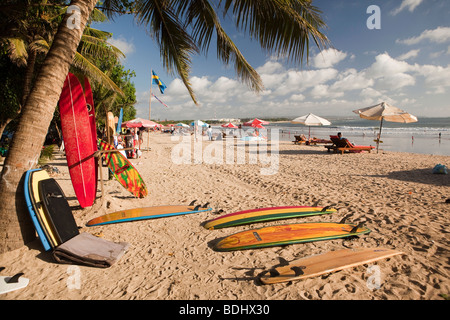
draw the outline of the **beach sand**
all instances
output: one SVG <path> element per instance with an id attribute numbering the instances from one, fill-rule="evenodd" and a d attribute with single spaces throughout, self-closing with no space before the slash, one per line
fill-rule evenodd
<path id="1" fill-rule="evenodd" d="M 145 181 L 150 194 L 144 199 L 136 199 L 115 180 L 105 181 L 103 198 L 98 198 L 92 208 L 79 209 L 63 154 L 57 154 L 48 165 L 58 168 L 60 173 L 52 175 L 63 188 L 81 232 L 87 232 L 112 241 L 130 243 L 130 248 L 118 262 L 106 269 L 59 264 L 55 262 L 49 252 L 44 252 L 38 239 L 17 250 L 0 255 L 0 266 L 5 266 L 2 275 L 11 275 L 22 271 L 31 281 L 26 288 L 0 295 L 1 300 L 26 299 L 93 299 L 216 300 L 229 299 L 234 300 L 373 299 L 377 300 L 442 299 L 441 294 L 450 295 L 449 258 L 449 221 L 450 205 L 444 202 L 450 195 L 450 175 L 431 174 L 432 168 L 439 163 L 450 166 L 450 157 L 389 152 L 352 154 L 329 154 L 323 146 L 299 146 L 287 141 L 279 143 L 279 163 L 274 175 L 261 175 L 261 169 L 269 166 L 264 162 L 249 163 L 249 157 L 258 154 L 247 150 L 245 163 L 205 163 L 177 164 L 172 161 L 172 149 L 180 143 L 172 140 L 169 134 L 151 133 L 150 138 L 151 151 L 144 151 L 142 158 L 131 160 Z M 310 222 L 338 222 L 345 218 L 347 223 L 362 222 L 373 232 L 352 240 L 332 240 L 261 249 L 230 252 L 216 252 L 211 247 L 217 239 L 243 230 L 278 224 Z M 361 247 L 384 247 L 403 251 L 404 255 L 309 279 L 273 285 L 261 285 L 256 279 L 257 275 L 279 264 L 282 259 L 289 261 L 338 249 Z M 269 222 L 216 230 L 206 230 L 201 223 L 219 216 L 215 212 L 222 208 L 225 213 L 264 207 L 315 204 L 322 206 L 330 205 L 339 210 L 335 214 Z M 119 210 L 151 206 L 189 204 L 193 199 L 202 204 L 209 202 L 213 210 L 203 213 L 93 227 L 85 227 L 86 222 L 95 217 Z M 374 276 L 378 277 L 378 286 L 374 288 L 373 283 Z M 203 151 L 211 142 L 203 141 Z M 103 176 L 107 178 L 107 170 L 103 169 Z"/>

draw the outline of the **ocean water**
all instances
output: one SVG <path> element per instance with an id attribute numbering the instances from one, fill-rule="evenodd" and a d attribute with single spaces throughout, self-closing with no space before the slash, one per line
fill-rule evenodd
<path id="1" fill-rule="evenodd" d="M 441 155 L 450 155 L 450 118 L 419 118 L 418 122 L 406 124 L 383 121 L 381 136 L 380 150 L 426 154 Z M 380 128 L 380 122 L 358 118 L 331 118 L 326 118 L 332 123 L 330 126 L 314 127 L 310 127 L 311 131 L 311 137 L 326 139 L 331 135 L 336 135 L 338 131 L 356 145 L 369 145 L 376 146 L 375 140 Z M 268 129 L 279 129 L 280 140 L 294 140 L 294 135 L 303 134 L 308 137 L 309 131 L 309 127 L 299 124 L 292 124 L 288 122 L 281 123 L 273 123 L 265 127 Z"/>

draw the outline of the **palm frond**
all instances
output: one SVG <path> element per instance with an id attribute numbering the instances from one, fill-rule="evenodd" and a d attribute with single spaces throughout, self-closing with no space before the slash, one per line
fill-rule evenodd
<path id="1" fill-rule="evenodd" d="M 8 53 L 9 57 L 13 63 L 20 67 L 28 65 L 27 64 L 28 55 L 26 42 L 23 39 L 19 38 L 9 38 L 7 39 L 6 39 L 8 43 Z"/>
<path id="2" fill-rule="evenodd" d="M 107 88 L 116 92 L 122 96 L 125 96 L 122 90 L 104 73 L 88 60 L 88 59 L 78 52 L 76 52 L 74 59 L 72 63 L 72 66 L 80 71 L 91 79 L 97 82 L 101 85 Z"/>
<path id="3" fill-rule="evenodd" d="M 308 57 L 310 37 L 321 48 L 325 47 L 328 43 L 328 38 L 319 30 L 326 26 L 320 16 L 320 10 L 312 5 L 310 0 L 275 0 L 271 1 L 257 0 L 224 0 L 224 14 L 231 10 L 235 18 L 235 23 L 237 27 L 246 31 L 259 42 L 262 48 L 272 54 L 274 53 L 287 57 L 294 62 L 301 63 L 304 58 L 304 53 Z"/>
<path id="4" fill-rule="evenodd" d="M 80 44 L 81 44 L 80 52 L 82 55 L 94 57 L 112 57 L 117 59 L 121 57 L 125 57 L 125 55 L 116 47 L 108 43 L 104 40 L 98 38 L 94 36 L 83 34 Z"/>
<path id="5" fill-rule="evenodd" d="M 42 39 L 39 39 L 34 41 L 29 44 L 29 49 L 34 51 L 38 53 L 42 53 L 46 54 L 50 48 L 50 46 L 48 42 L 46 40 Z"/>
<path id="6" fill-rule="evenodd" d="M 176 70 L 187 89 L 193 101 L 197 104 L 194 92 L 189 81 L 189 76 L 191 61 L 191 55 L 199 52 L 195 42 L 191 36 L 186 31 L 183 25 L 174 12 L 168 0 L 137 0 L 135 4 L 136 19 L 138 24 L 144 25 L 150 29 L 153 37 L 159 46 L 164 68 L 165 67 L 171 75 Z"/>
<path id="7" fill-rule="evenodd" d="M 258 92 L 263 90 L 263 84 L 259 75 L 247 61 L 240 51 L 227 34 L 221 25 L 219 18 L 214 9 L 208 0 L 197 0 L 193 1 L 179 0 L 173 1 L 174 6 L 178 8 L 177 15 L 186 16 L 186 23 L 192 27 L 192 33 L 193 37 L 204 51 L 208 50 L 212 36 L 215 32 L 217 39 L 217 54 L 219 59 L 226 64 L 233 61 L 237 75 L 240 79 L 254 90 Z"/>

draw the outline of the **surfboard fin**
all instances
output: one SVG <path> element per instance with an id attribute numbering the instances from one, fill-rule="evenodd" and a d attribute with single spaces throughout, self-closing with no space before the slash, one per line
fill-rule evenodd
<path id="1" fill-rule="evenodd" d="M 351 229 L 350 233 L 356 233 L 359 227 L 360 229 L 364 224 L 364 222 L 362 222 L 358 224 L 353 228 Z"/>
<path id="2" fill-rule="evenodd" d="M 271 269 L 270 268 L 269 273 L 271 277 L 275 277 L 280 276 L 280 273 L 275 269 Z"/>
<path id="3" fill-rule="evenodd" d="M 302 270 L 306 268 L 305 266 L 294 266 L 289 269 L 293 270 L 295 273 L 295 275 L 296 277 L 304 274 L 304 272 Z"/>
<path id="4" fill-rule="evenodd" d="M 194 204 L 197 200 L 193 200 L 189 205 L 189 206 L 193 206 Z"/>
<path id="5" fill-rule="evenodd" d="M 208 207 L 210 203 L 208 202 L 201 207 L 203 208 L 207 208 Z"/>
<path id="6" fill-rule="evenodd" d="M 17 274 L 11 277 L 7 280 L 4 281 L 9 284 L 12 283 L 17 283 L 19 282 L 19 278 L 23 275 L 25 274 L 23 273 L 17 273 Z"/>
<path id="7" fill-rule="evenodd" d="M 323 207 L 324 208 L 320 211 L 323 212 L 324 212 L 331 208 L 331 206 L 327 206 Z"/>
<path id="8" fill-rule="evenodd" d="M 197 207 L 196 205 L 194 209 L 192 210 L 197 211 L 198 211 L 201 206 L 202 205 L 197 205 Z"/>

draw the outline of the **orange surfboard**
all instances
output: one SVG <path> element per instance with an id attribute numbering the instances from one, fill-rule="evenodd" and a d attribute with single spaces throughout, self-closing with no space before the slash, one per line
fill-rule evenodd
<path id="1" fill-rule="evenodd" d="M 331 223 L 300 223 L 296 224 L 280 225 L 248 230 L 231 235 L 221 240 L 215 245 L 214 249 L 218 251 L 228 251 L 267 247 L 284 245 L 308 242 L 334 239 L 355 236 L 368 233 L 372 230 L 362 226 L 353 224 Z"/>
<path id="2" fill-rule="evenodd" d="M 304 258 L 290 262 L 288 265 L 277 267 L 265 272 L 259 278 L 263 284 L 272 284 L 297 280 L 313 277 L 349 268 L 355 267 L 360 265 L 372 263 L 379 260 L 402 254 L 404 253 L 396 250 L 382 248 L 361 248 L 357 249 L 344 249 L 325 253 Z"/>

